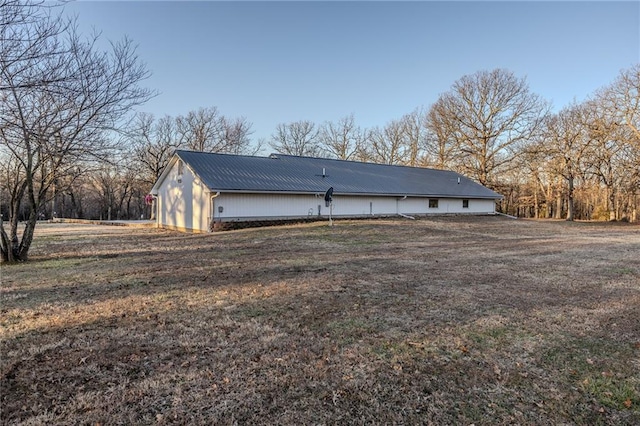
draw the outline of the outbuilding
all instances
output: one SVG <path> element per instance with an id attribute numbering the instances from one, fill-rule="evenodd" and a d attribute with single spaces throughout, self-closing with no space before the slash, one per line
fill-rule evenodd
<path id="1" fill-rule="evenodd" d="M 495 203 L 502 197 L 493 191 L 453 171 L 276 154 L 265 157 L 224 154 L 177 150 L 150 192 L 157 198 L 156 220 L 159 227 L 194 232 L 210 232 L 216 223 L 235 222 L 294 220 L 320 218 L 360 218 L 376 216 L 450 214 L 495 214 Z M 332 203 L 325 203 L 325 196 L 331 187 L 333 191 Z"/>

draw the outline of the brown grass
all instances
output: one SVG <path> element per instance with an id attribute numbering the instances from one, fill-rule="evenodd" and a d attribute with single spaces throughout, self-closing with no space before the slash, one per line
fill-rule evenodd
<path id="1" fill-rule="evenodd" d="M 160 230 L 61 224 L 39 224 L 30 263 L 2 266 L 0 295 L 1 419 L 3 424 L 605 424 L 640 424 L 640 228 L 635 225 L 525 221 L 488 217 L 455 217 L 416 220 L 340 221 L 333 228 L 320 224 L 245 230 L 211 235 L 187 235 Z"/>

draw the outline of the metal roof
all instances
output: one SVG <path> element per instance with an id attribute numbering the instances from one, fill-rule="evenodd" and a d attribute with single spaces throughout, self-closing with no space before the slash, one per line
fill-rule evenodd
<path id="1" fill-rule="evenodd" d="M 497 199 L 502 198 L 499 194 L 453 171 L 358 162 L 332 159 L 273 154 L 268 157 L 247 156 L 178 150 L 174 154 L 185 162 L 211 191 L 236 192 L 278 192 L 301 193 L 323 193 L 332 186 L 336 194 L 367 195 L 420 196 Z M 163 175 L 153 188 L 158 186 L 165 176 Z"/>

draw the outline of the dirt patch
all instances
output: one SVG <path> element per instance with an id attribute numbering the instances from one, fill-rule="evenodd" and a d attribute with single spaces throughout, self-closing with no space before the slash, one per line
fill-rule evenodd
<path id="1" fill-rule="evenodd" d="M 2 424 L 373 424 L 640 424 L 640 227 L 632 225 L 513 220 L 495 217 L 442 217 L 416 220 L 338 221 L 333 228 L 321 223 L 194 235 L 158 230 L 67 224 L 39 224 L 30 263 L 3 266 L 0 299 L 0 353 Z"/>

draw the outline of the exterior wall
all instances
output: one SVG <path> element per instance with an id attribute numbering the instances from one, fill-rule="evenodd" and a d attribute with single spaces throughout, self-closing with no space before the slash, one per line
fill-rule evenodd
<path id="1" fill-rule="evenodd" d="M 427 205 L 427 209 L 426 214 L 491 214 L 495 213 L 495 200 L 473 199 L 468 199 L 468 207 L 464 208 L 462 199 L 432 198 L 426 198 L 425 201 Z M 438 199 L 438 208 L 429 208 L 429 199 Z M 411 212 L 413 213 L 420 214 L 419 212 Z"/>
<path id="2" fill-rule="evenodd" d="M 329 208 L 325 206 L 323 195 L 253 194 L 223 193 L 214 200 L 215 220 L 226 221 L 271 218 L 277 219 L 312 217 L 325 217 L 329 215 Z M 429 208 L 429 198 L 415 197 L 408 198 L 393 197 L 345 196 L 336 195 L 333 201 L 333 216 L 338 217 L 382 215 L 411 214 L 419 215 L 432 214 L 490 214 L 495 213 L 495 200 L 469 199 L 467 208 L 463 208 L 463 199 L 456 199 L 438 198 L 438 208 Z"/>
<path id="3" fill-rule="evenodd" d="M 185 231 L 207 232 L 209 225 L 210 192 L 191 171 L 188 167 L 184 166 L 182 176 L 178 175 L 178 162 L 176 162 L 158 189 L 158 203 L 157 220 L 158 226 Z"/>
<path id="4" fill-rule="evenodd" d="M 208 232 L 212 219 L 223 222 L 274 219 L 295 219 L 313 217 L 329 217 L 329 208 L 325 206 L 324 194 L 311 195 L 297 194 L 265 194 L 221 193 L 213 199 L 211 191 L 202 184 L 185 164 L 182 175 L 178 175 L 178 163 L 176 161 L 158 189 L 158 203 L 157 222 L 160 227 L 185 231 Z M 332 213 L 334 217 L 360 217 L 404 214 L 411 215 L 446 214 L 495 214 L 495 200 L 469 199 L 467 208 L 463 208 L 463 199 L 438 198 L 438 208 L 429 208 L 429 197 L 340 196 L 334 195 Z"/>
<path id="5" fill-rule="evenodd" d="M 322 205 L 322 210 L 325 210 L 323 197 L 318 197 L 311 195 L 254 194 L 253 194 L 222 193 L 213 200 L 214 204 L 213 210 L 215 220 L 233 220 L 245 218 L 259 218 L 270 217 L 277 218 L 318 216 L 318 205 Z"/>

